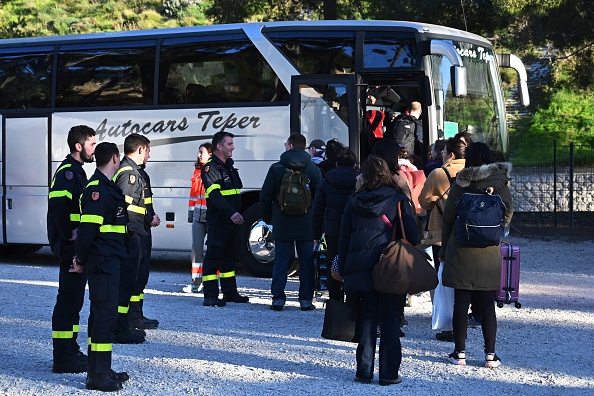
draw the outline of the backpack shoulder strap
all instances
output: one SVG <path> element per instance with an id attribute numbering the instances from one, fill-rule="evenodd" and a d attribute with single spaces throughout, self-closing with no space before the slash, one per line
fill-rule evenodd
<path id="1" fill-rule="evenodd" d="M 447 168 L 443 167 L 442 168 L 447 176 L 450 183 L 450 187 L 453 184 L 456 178 L 451 176 Z"/>
<path id="2" fill-rule="evenodd" d="M 450 191 L 451 187 L 455 181 L 456 179 L 450 175 L 449 171 L 444 167 L 440 168 L 444 171 L 449 181 L 450 185 L 447 190 L 444 191 L 439 198 L 435 206 L 442 217 L 443 217 L 443 211 L 439 205 L 439 200 L 440 200 Z"/>

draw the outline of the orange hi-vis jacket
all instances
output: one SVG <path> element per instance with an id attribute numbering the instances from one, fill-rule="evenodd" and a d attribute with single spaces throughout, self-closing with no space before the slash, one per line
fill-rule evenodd
<path id="1" fill-rule="evenodd" d="M 191 179 L 191 186 L 189 204 L 189 210 L 194 210 L 196 207 L 200 209 L 206 209 L 206 204 L 205 191 L 201 176 L 201 169 L 195 169 L 194 173 Z"/>

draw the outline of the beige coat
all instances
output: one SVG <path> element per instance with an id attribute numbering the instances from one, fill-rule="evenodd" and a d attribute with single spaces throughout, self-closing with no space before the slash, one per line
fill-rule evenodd
<path id="1" fill-rule="evenodd" d="M 441 245 L 442 214 L 445 207 L 445 203 L 448 197 L 450 186 L 449 180 L 443 168 L 446 168 L 451 177 L 455 178 L 459 171 L 465 167 L 465 159 L 452 159 L 445 163 L 442 168 L 438 168 L 432 171 L 429 175 L 419 196 L 419 204 L 426 210 L 431 210 L 430 216 L 427 228 L 427 238 L 421 242 L 425 244 L 436 245 Z M 441 209 L 441 214 L 439 208 Z"/>

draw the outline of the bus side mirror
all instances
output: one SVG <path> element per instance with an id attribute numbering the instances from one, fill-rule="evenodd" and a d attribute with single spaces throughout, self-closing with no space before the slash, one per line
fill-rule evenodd
<path id="1" fill-rule="evenodd" d="M 454 97 L 465 97 L 467 94 L 467 72 L 465 66 L 453 66 L 450 68 L 451 78 L 452 92 Z"/>

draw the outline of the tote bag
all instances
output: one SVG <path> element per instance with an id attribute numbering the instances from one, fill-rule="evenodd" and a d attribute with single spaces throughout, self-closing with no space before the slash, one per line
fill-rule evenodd
<path id="1" fill-rule="evenodd" d="M 402 239 L 395 241 L 396 235 L 395 228 L 385 215 L 381 218 L 393 229 L 392 240 L 384 249 L 373 269 L 373 277 L 374 287 L 376 291 L 384 293 L 399 294 L 415 294 L 434 289 L 438 284 L 437 274 L 435 270 L 428 261 L 426 253 L 417 249 L 407 241 L 402 220 L 400 205 L 398 205 L 398 215 L 400 223 L 402 235 Z"/>
<path id="2" fill-rule="evenodd" d="M 336 300 L 328 299 L 325 303 L 325 310 L 323 327 L 321 336 L 326 339 L 358 343 L 360 336 L 357 331 L 357 327 L 360 311 L 358 306 Z"/>

